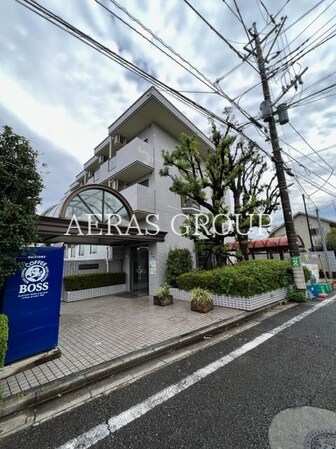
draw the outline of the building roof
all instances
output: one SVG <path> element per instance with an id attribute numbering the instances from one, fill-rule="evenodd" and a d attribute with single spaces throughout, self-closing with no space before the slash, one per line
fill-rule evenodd
<path id="1" fill-rule="evenodd" d="M 164 96 L 155 88 L 151 87 L 135 102 L 115 121 L 109 126 L 108 131 L 110 135 L 121 134 L 130 140 L 152 123 L 155 123 L 177 139 L 179 138 L 182 132 L 197 135 L 199 139 L 200 147 L 212 148 L 213 144 L 203 132 L 199 129 Z"/>
<path id="2" fill-rule="evenodd" d="M 265 249 L 284 249 L 288 248 L 288 241 L 287 236 L 282 236 L 278 237 L 273 237 L 269 238 L 250 241 L 248 244 L 248 248 L 255 251 Z M 233 243 L 228 243 L 228 247 L 229 251 L 235 250 L 240 247 L 238 242 L 231 242 Z M 304 244 L 300 236 L 297 236 L 297 243 L 299 247 L 304 247 Z"/>
<path id="3" fill-rule="evenodd" d="M 329 223 L 331 226 L 335 226 L 336 228 L 336 221 L 325 218 L 320 217 L 320 219 L 321 221 Z M 285 225 L 284 221 L 283 223 L 279 225 L 270 232 L 270 236 L 276 232 L 280 229 L 285 226 Z M 293 215 L 293 219 L 294 219 L 299 216 L 304 216 L 305 218 L 306 214 L 303 212 L 301 212 L 299 211 Z M 308 218 L 316 219 L 317 221 L 317 216 L 309 214 L 307 214 Z"/>

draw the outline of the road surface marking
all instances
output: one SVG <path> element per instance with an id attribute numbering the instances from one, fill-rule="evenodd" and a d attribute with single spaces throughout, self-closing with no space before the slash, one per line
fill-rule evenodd
<path id="1" fill-rule="evenodd" d="M 109 419 L 107 424 L 101 424 L 76 438 L 59 447 L 58 449 L 88 449 L 96 443 L 111 434 L 144 415 L 151 410 L 170 399 L 231 362 L 255 348 L 279 333 L 305 318 L 317 310 L 335 301 L 336 296 L 320 303 L 272 330 L 257 337 L 228 354 L 198 370 L 183 379 L 177 383 L 170 386 L 155 394 L 144 401 L 117 415 Z"/>

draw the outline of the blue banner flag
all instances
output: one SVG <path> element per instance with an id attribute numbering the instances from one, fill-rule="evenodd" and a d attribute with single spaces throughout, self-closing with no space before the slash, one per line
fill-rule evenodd
<path id="1" fill-rule="evenodd" d="M 2 303 L 2 312 L 8 316 L 9 326 L 9 333 L 8 348 L 5 359 L 5 365 L 56 348 L 58 344 L 60 306 L 62 290 L 64 249 L 57 247 L 40 247 L 29 250 L 16 259 L 21 265 L 21 269 L 6 279 Z"/>

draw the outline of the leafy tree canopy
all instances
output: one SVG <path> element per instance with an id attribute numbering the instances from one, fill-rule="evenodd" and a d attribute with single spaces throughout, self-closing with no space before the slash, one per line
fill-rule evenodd
<path id="1" fill-rule="evenodd" d="M 208 218 L 203 219 L 204 226 L 198 227 L 197 217 L 191 216 L 185 221 L 186 236 L 196 241 L 199 248 L 204 247 L 204 237 L 211 242 L 211 252 L 216 255 L 218 265 L 222 265 L 226 252 L 224 240 L 226 236 L 234 236 L 239 243 L 242 256 L 247 258 L 248 231 L 253 226 L 258 225 L 258 214 L 270 214 L 279 207 L 279 192 L 274 173 L 266 183 L 265 178 L 266 172 L 271 172 L 264 158 L 254 145 L 231 135 L 228 128 L 222 133 L 213 123 L 211 138 L 215 148 L 209 148 L 205 154 L 200 153 L 197 136 L 181 135 L 179 145 L 172 151 L 162 150 L 164 168 L 159 172 L 161 176 L 171 177 L 172 183 L 170 190 L 185 199 L 189 199 L 198 203 Z M 233 199 L 233 206 L 230 210 L 227 202 L 227 194 Z M 202 232 L 203 237 L 194 232 L 198 229 Z M 239 221 L 235 215 L 239 213 Z M 227 229 L 224 237 L 223 229 Z"/>
<path id="2" fill-rule="evenodd" d="M 36 231 L 37 219 L 36 208 L 41 200 L 40 196 L 43 186 L 42 179 L 37 168 L 37 161 L 38 153 L 32 149 L 27 139 L 14 133 L 10 127 L 4 126 L 3 131 L 0 135 L 0 249 L 0 286 L 2 286 L 6 277 L 14 272 L 18 268 L 15 259 L 28 245 L 35 243 L 37 238 Z"/>

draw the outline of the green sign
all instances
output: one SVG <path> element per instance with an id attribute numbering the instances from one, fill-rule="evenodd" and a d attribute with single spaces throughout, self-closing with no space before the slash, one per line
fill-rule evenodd
<path id="1" fill-rule="evenodd" d="M 297 268 L 301 267 L 301 263 L 300 256 L 295 256 L 291 257 L 291 263 L 293 268 Z"/>

